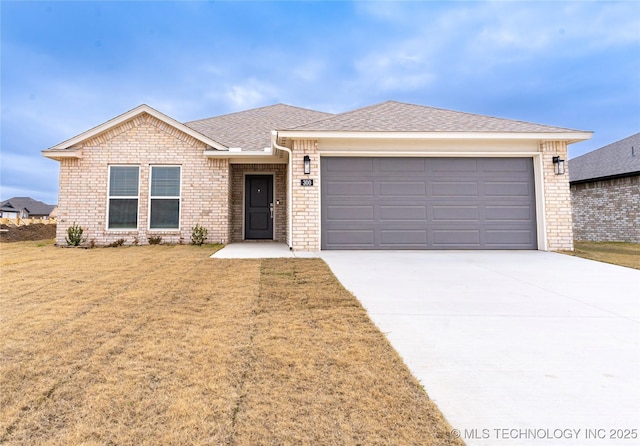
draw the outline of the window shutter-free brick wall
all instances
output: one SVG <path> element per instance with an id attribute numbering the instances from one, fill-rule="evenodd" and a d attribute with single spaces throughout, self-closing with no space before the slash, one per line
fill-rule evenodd
<path id="1" fill-rule="evenodd" d="M 60 187 L 58 215 L 57 243 L 64 245 L 67 228 L 76 222 L 85 230 L 84 234 L 98 245 L 105 245 L 122 238 L 130 245 L 137 237 L 140 244 L 146 244 L 150 235 L 159 235 L 167 243 L 190 242 L 191 230 L 197 223 L 208 229 L 208 242 L 226 243 L 229 239 L 229 164 L 227 159 L 208 159 L 202 155 L 206 145 L 188 135 L 145 113 L 85 142 L 82 146 L 82 159 L 65 159 L 60 162 Z M 180 230 L 148 231 L 149 191 L 150 165 L 181 165 L 182 172 Z M 106 230 L 108 168 L 110 164 L 128 164 L 140 166 L 138 230 Z"/>

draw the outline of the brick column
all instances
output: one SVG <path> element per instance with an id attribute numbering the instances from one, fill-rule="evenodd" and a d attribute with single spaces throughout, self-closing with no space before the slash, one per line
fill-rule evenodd
<path id="1" fill-rule="evenodd" d="M 319 186 L 319 171 L 320 167 L 317 140 L 295 140 L 293 144 L 292 175 L 293 180 L 292 215 L 293 234 L 291 234 L 293 249 L 299 251 L 316 251 L 320 249 L 320 240 L 319 235 L 320 231 Z M 311 174 L 305 175 L 303 169 L 303 162 L 305 154 L 311 158 Z M 313 186 L 301 186 L 301 179 L 313 179 Z"/>
<path id="2" fill-rule="evenodd" d="M 542 141 L 540 147 L 542 154 L 543 176 L 544 186 L 547 244 L 548 251 L 573 250 L 573 234 L 571 204 L 567 155 L 567 144 L 563 141 Z M 565 175 L 559 175 L 555 174 L 552 160 L 555 155 L 565 160 Z"/>

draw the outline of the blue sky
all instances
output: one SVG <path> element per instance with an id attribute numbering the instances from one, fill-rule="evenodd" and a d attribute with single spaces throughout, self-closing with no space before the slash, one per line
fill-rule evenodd
<path id="1" fill-rule="evenodd" d="M 596 132 L 592 140 L 569 146 L 572 158 L 640 131 L 640 1 L 612 2 L 586 1 L 490 2 L 389 2 L 195 2 L 1 1 L 1 199 L 25 195 L 50 203 L 57 203 L 58 162 L 41 157 L 41 151 L 144 103 L 183 122 L 280 102 L 331 112 L 341 112 L 391 99 L 425 105 Z"/>

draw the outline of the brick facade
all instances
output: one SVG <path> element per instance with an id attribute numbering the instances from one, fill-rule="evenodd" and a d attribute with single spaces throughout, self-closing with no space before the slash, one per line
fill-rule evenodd
<path id="1" fill-rule="evenodd" d="M 575 239 L 585 241 L 616 241 L 640 243 L 640 175 L 636 176 L 583 183 L 571 185 L 571 196 Z"/>
<path id="2" fill-rule="evenodd" d="M 239 242 L 244 240 L 244 202 L 245 180 L 246 174 L 272 174 L 274 177 L 274 241 L 286 242 L 287 220 L 287 187 L 286 180 L 287 164 L 231 164 L 231 183 L 230 242 Z"/>
<path id="3" fill-rule="evenodd" d="M 293 156 L 292 160 L 293 170 L 293 207 L 292 211 L 293 217 L 292 225 L 293 229 L 292 245 L 294 250 L 303 251 L 315 251 L 320 250 L 320 208 L 319 181 L 320 161 L 317 141 L 311 140 L 293 140 Z M 311 158 L 311 174 L 305 175 L 303 171 L 303 162 L 305 154 Z M 313 186 L 301 186 L 301 179 L 312 179 L 314 182 Z"/>
<path id="4" fill-rule="evenodd" d="M 140 244 L 147 244 L 149 235 L 160 235 L 165 243 L 190 243 L 191 229 L 198 223 L 208 229 L 208 242 L 229 242 L 228 216 L 229 212 L 229 164 L 227 159 L 208 159 L 203 156 L 204 144 L 148 114 L 144 113 L 83 143 L 81 159 L 65 159 L 60 162 L 57 244 L 64 245 L 67 228 L 76 222 L 85 230 L 84 234 L 98 245 L 104 245 L 122 238 L 129 245 L 137 239 Z M 181 210 L 179 230 L 148 230 L 150 171 L 153 165 L 181 165 Z M 139 165 L 139 205 L 137 230 L 107 230 L 107 196 L 109 165 L 120 165 L 124 164 Z"/>
<path id="5" fill-rule="evenodd" d="M 567 167 L 564 175 L 555 175 L 552 158 L 559 155 L 561 159 L 567 160 L 567 143 L 560 141 L 545 141 L 540 144 L 542 155 L 544 194 L 544 203 L 546 222 L 547 250 L 551 251 L 568 250 L 573 250 L 573 233 L 571 209 L 571 201 L 569 185 L 569 173 Z M 538 215 L 537 219 L 544 218 Z"/>

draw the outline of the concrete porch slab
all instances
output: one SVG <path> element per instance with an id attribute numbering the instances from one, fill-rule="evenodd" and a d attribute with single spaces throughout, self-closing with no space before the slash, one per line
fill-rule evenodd
<path id="1" fill-rule="evenodd" d="M 229 244 L 224 247 L 212 255 L 211 258 L 240 259 L 277 258 L 313 258 L 318 257 L 318 253 L 312 252 L 297 252 L 290 250 L 287 244 L 279 242 L 265 241 L 247 242 Z"/>

